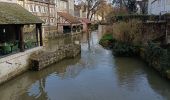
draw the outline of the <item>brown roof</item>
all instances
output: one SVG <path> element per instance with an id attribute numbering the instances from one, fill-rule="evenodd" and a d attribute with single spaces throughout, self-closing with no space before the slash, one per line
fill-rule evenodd
<path id="1" fill-rule="evenodd" d="M 65 12 L 58 12 L 58 15 L 62 17 L 72 24 L 76 24 L 81 22 L 76 18 L 70 14 Z"/>
<path id="2" fill-rule="evenodd" d="M 39 23 L 43 23 L 43 21 L 28 11 L 19 5 L 14 3 L 12 3 L 0 2 L 0 24 L 30 24 Z"/>
<path id="3" fill-rule="evenodd" d="M 88 19 L 86 18 L 85 18 L 81 18 L 82 21 L 88 24 L 92 22 Z"/>

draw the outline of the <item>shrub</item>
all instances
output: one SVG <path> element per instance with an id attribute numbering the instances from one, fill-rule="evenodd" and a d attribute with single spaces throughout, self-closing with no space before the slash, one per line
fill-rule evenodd
<path id="1" fill-rule="evenodd" d="M 113 50 L 113 54 L 116 56 L 136 56 L 139 52 L 140 47 L 138 46 L 134 46 L 134 45 L 122 42 L 118 42 L 118 41 L 114 43 Z"/>
<path id="2" fill-rule="evenodd" d="M 127 22 L 118 22 L 113 25 L 114 30 L 113 33 L 114 38 L 119 41 L 126 43 L 133 44 L 137 44 L 138 42 L 138 45 L 141 41 L 141 37 L 140 39 L 141 35 L 141 26 L 140 21 L 136 20 L 131 20 Z"/>
<path id="3" fill-rule="evenodd" d="M 98 23 L 94 23 L 96 24 L 92 24 L 90 28 L 91 28 L 92 32 L 93 31 L 98 29 Z"/>
<path id="4" fill-rule="evenodd" d="M 146 61 L 149 65 L 150 66 L 154 67 L 156 69 L 162 73 L 162 74 L 166 74 L 167 71 L 170 70 L 170 61 L 169 63 L 170 59 L 170 49 L 164 49 L 162 48 L 158 45 L 154 43 L 150 42 L 148 42 L 148 45 L 145 49 L 145 57 Z"/>
<path id="5" fill-rule="evenodd" d="M 107 47 L 111 48 L 112 44 L 114 41 L 112 34 L 106 33 L 108 34 L 106 34 L 100 39 L 99 44 L 103 46 L 103 47 Z"/>

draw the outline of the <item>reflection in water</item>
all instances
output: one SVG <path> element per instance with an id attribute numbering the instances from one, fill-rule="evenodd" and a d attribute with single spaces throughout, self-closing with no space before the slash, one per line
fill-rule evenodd
<path id="1" fill-rule="evenodd" d="M 48 42 L 45 43 L 45 49 L 49 51 L 56 51 L 54 50 L 58 49 L 59 46 L 63 46 L 63 45 L 75 43 L 76 41 L 80 41 L 80 36 L 82 35 L 78 34 L 80 35 L 75 35 L 73 36 L 67 35 L 64 37 L 57 38 L 53 39 L 49 39 Z"/>
<path id="2" fill-rule="evenodd" d="M 0 86 L 0 100 L 170 100 L 170 87 L 169 83 L 161 77 L 154 71 L 139 60 L 134 58 L 113 58 L 111 51 L 103 49 L 98 43 L 98 38 L 100 38 L 100 34 L 97 34 L 97 32 L 93 32 L 90 39 L 89 43 L 86 35 L 81 37 L 82 39 L 82 51 L 80 56 L 74 59 L 65 60 L 61 62 L 54 64 L 47 68 L 38 72 L 28 72 Z M 64 41 L 49 41 L 50 44 L 47 44 L 47 50 L 55 50 L 58 46 L 55 44 L 61 43 L 65 44 L 69 43 L 74 42 L 75 38 L 69 38 Z"/>

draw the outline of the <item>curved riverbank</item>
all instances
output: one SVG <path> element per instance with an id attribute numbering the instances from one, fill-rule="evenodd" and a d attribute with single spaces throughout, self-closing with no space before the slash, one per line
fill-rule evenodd
<path id="1" fill-rule="evenodd" d="M 100 45 L 101 45 L 105 48 L 112 50 L 114 56 L 123 57 L 137 57 L 143 60 L 144 61 L 150 66 L 160 73 L 162 76 L 168 78 L 166 79 L 170 79 L 170 61 L 169 63 L 170 57 L 170 51 L 169 47 L 164 48 L 160 46 L 161 45 L 156 43 L 150 42 L 149 42 L 144 46 L 141 45 L 143 44 L 137 45 L 136 45 L 129 43 L 121 42 L 114 39 L 112 34 L 105 34 L 100 40 Z"/>
<path id="2" fill-rule="evenodd" d="M 97 43 L 99 39 L 101 34 L 94 31 L 90 36 L 89 42 L 85 33 L 82 37 L 81 52 L 80 56 L 74 59 L 64 60 L 56 64 L 54 64 L 47 68 L 38 72 L 28 72 L 0 86 L 0 94 L 1 100 L 62 100 L 170 100 L 170 86 L 168 81 L 162 78 L 153 70 L 140 60 L 135 58 L 119 57 L 114 57 L 111 51 L 103 48 Z"/>

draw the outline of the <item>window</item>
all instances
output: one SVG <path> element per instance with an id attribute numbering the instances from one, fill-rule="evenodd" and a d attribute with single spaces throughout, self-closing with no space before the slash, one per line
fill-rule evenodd
<path id="1" fill-rule="evenodd" d="M 38 6 L 39 12 L 41 12 L 41 8 L 42 7 Z"/>
<path id="2" fill-rule="evenodd" d="M 34 12 L 36 12 L 36 6 L 34 4 Z"/>
<path id="3" fill-rule="evenodd" d="M 29 9 L 30 7 L 30 12 L 33 12 L 33 6 L 31 4 L 30 6 Z"/>

